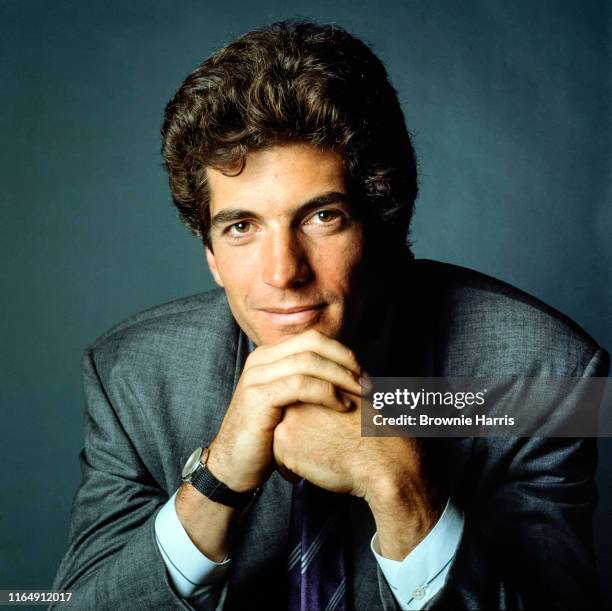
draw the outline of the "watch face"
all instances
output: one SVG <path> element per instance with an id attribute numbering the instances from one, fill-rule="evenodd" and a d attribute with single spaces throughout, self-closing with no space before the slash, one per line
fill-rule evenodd
<path id="1" fill-rule="evenodd" d="M 189 477 L 195 470 L 199 464 L 202 453 L 202 448 L 200 447 L 193 452 L 187 460 L 183 468 L 182 475 L 183 480 Z"/>

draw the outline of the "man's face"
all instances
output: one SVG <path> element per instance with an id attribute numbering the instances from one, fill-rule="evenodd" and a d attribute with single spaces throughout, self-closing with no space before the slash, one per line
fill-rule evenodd
<path id="1" fill-rule="evenodd" d="M 348 199 L 342 160 L 337 153 L 303 144 L 285 144 L 247 155 L 244 171 L 235 176 L 228 176 L 217 170 L 207 169 L 210 192 L 211 240 L 213 251 L 206 249 L 207 259 L 215 281 L 225 290 L 232 313 L 243 330 L 258 345 L 273 344 L 311 327 L 337 339 L 348 323 L 354 319 L 361 302 L 358 290 L 364 241 L 363 228 Z"/>

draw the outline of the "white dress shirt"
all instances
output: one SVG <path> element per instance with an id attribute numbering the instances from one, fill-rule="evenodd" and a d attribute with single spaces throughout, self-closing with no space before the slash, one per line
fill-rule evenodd
<path id="1" fill-rule="evenodd" d="M 434 527 L 422 541 L 401 561 L 390 560 L 380 555 L 377 532 L 372 538 L 371 549 L 400 607 L 405 610 L 421 609 L 443 586 L 462 534 L 464 521 L 462 513 L 449 499 L 440 518 Z M 213 562 L 198 550 L 187 534 L 178 517 L 175 506 L 176 492 L 158 513 L 155 523 L 156 539 L 172 585 L 179 596 L 206 609 L 215 609 L 225 596 L 227 582 L 225 578 L 232 560 L 227 558 L 221 563 Z"/>
<path id="2" fill-rule="evenodd" d="M 372 537 L 371 548 L 386 579 L 400 607 L 405 610 L 420 610 L 443 586 L 460 541 L 463 530 L 464 518 L 460 509 L 449 499 L 441 516 L 431 531 L 401 562 L 381 557 L 377 533 Z"/>

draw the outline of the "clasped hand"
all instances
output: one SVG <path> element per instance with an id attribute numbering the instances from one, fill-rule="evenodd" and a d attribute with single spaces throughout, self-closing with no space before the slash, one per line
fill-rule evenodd
<path id="1" fill-rule="evenodd" d="M 351 349 L 315 330 L 310 330 L 275 345 L 259 347 L 250 354 L 217 436 L 210 446 L 209 469 L 222 481 L 237 491 L 253 489 L 262 485 L 275 467 L 287 478 L 304 478 L 325 489 L 367 498 L 372 481 L 378 482 L 394 475 L 399 478 L 413 470 L 418 453 L 414 440 L 393 438 L 366 438 L 361 436 L 361 406 L 364 390 L 361 383 L 364 374 Z"/>
<path id="2" fill-rule="evenodd" d="M 388 558 L 402 559 L 426 536 L 440 516 L 440 499 L 433 497 L 425 482 L 418 443 L 413 437 L 361 437 L 361 411 L 367 404 L 360 381 L 364 374 L 353 353 L 345 346 L 313 329 L 274 345 L 257 347 L 249 356 L 217 435 L 211 444 L 207 466 L 214 475 L 232 489 L 241 492 L 261 487 L 275 468 L 289 480 L 303 478 L 320 487 L 334 492 L 345 493 L 364 498 L 371 510 L 376 524 L 381 550 Z"/>

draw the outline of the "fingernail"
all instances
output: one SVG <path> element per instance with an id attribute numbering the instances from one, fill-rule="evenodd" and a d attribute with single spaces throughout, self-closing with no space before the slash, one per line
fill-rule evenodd
<path id="1" fill-rule="evenodd" d="M 371 380 L 367 374 L 363 374 L 359 379 L 359 381 L 361 385 L 363 390 L 367 393 L 369 393 L 373 388 L 373 384 Z"/>

